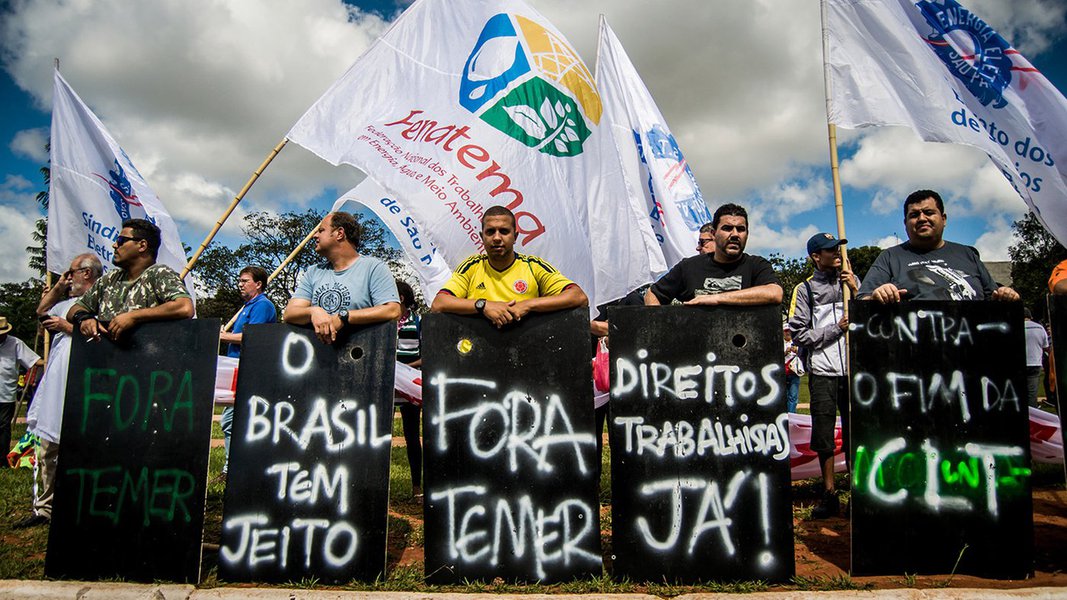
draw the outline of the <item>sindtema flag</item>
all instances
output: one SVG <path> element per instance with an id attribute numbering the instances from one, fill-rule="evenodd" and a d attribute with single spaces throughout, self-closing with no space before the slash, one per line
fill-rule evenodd
<path id="1" fill-rule="evenodd" d="M 296 123 L 287 137 L 334 164 L 347 163 L 365 171 L 395 197 L 403 199 L 408 210 L 429 233 L 447 264 L 454 267 L 471 253 L 481 252 L 480 219 L 491 205 L 505 205 L 517 214 L 517 251 L 542 256 L 583 287 L 594 303 L 618 298 L 652 278 L 642 233 L 650 224 L 629 205 L 618 153 L 602 120 L 603 106 L 592 76 L 565 38 L 543 17 L 519 0 L 488 1 L 420 0 L 413 4 Z"/>
<path id="2" fill-rule="evenodd" d="M 342 210 L 350 210 L 349 203 L 359 204 L 368 208 L 381 220 L 395 237 L 418 277 L 425 299 L 432 299 L 450 278 L 451 271 L 424 230 L 407 209 L 407 204 L 391 196 L 369 176 L 357 186 L 344 194 L 334 203 L 331 212 Z"/>
<path id="3" fill-rule="evenodd" d="M 596 80 L 605 104 L 605 115 L 613 128 L 628 180 L 635 183 L 641 208 L 650 218 L 653 233 L 667 265 L 674 265 L 684 258 L 695 255 L 699 228 L 712 220 L 712 215 L 702 196 L 694 175 L 657 105 L 606 20 L 601 16 Z"/>
<path id="4" fill-rule="evenodd" d="M 901 125 L 913 128 L 924 140 L 972 145 L 985 151 L 1051 234 L 1064 244 L 1067 238 L 1067 101 L 1040 72 L 979 16 L 953 0 L 926 1 L 900 0 L 826 0 L 832 89 L 829 116 L 831 122 L 844 127 L 855 128 L 876 125 Z"/>
<path id="5" fill-rule="evenodd" d="M 177 227 L 160 200 L 147 184 L 129 158 L 96 116 L 83 102 L 56 70 L 54 76 L 54 87 L 50 155 L 51 162 L 47 242 L 47 266 L 50 271 L 64 273 L 75 256 L 88 252 L 96 253 L 107 271 L 113 267 L 113 243 L 121 230 L 121 222 L 131 218 L 147 219 L 160 227 L 162 239 L 157 261 L 181 271 L 186 263 Z"/>

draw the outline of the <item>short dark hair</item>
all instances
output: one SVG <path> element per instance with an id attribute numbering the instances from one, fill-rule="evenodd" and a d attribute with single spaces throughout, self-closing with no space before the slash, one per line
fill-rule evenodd
<path id="1" fill-rule="evenodd" d="M 133 231 L 133 237 L 146 241 L 150 253 L 154 259 L 158 258 L 158 253 L 161 242 L 161 232 L 158 226 L 151 222 L 145 219 L 127 219 L 122 224 L 122 229 L 129 228 Z"/>
<path id="2" fill-rule="evenodd" d="M 416 301 L 413 288 L 406 282 L 397 278 L 396 284 L 401 303 L 401 305 L 411 310 L 416 305 Z"/>
<path id="3" fill-rule="evenodd" d="M 493 205 L 484 211 L 481 221 L 483 231 L 485 227 L 485 222 L 487 218 L 495 216 L 506 216 L 510 218 L 513 225 L 513 229 L 517 227 L 516 219 L 514 213 L 506 207 L 498 205 Z"/>
<path id="4" fill-rule="evenodd" d="M 698 233 L 713 233 L 715 229 L 715 223 L 709 222 L 701 226 Z"/>
<path id="5" fill-rule="evenodd" d="M 717 229 L 721 217 L 726 216 L 739 216 L 744 218 L 747 226 L 747 217 L 748 217 L 746 209 L 739 205 L 730 203 L 720 205 L 714 214 L 712 224 L 713 229 Z"/>
<path id="6" fill-rule="evenodd" d="M 903 206 L 903 211 L 906 218 L 909 206 L 913 204 L 917 204 L 929 199 L 933 199 L 939 211 L 944 214 L 945 210 L 943 201 L 940 195 L 936 191 L 930 190 L 917 190 L 909 195 L 906 199 Z"/>
<path id="7" fill-rule="evenodd" d="M 261 267 L 253 265 L 249 265 L 242 269 L 239 273 L 239 275 L 250 274 L 254 282 L 262 284 L 261 293 L 267 291 L 269 276 L 265 269 Z"/>
<path id="8" fill-rule="evenodd" d="M 346 238 L 354 248 L 358 250 L 360 239 L 360 226 L 355 216 L 347 212 L 339 211 L 330 214 L 332 215 L 331 222 L 332 227 L 341 229 L 344 231 Z"/>

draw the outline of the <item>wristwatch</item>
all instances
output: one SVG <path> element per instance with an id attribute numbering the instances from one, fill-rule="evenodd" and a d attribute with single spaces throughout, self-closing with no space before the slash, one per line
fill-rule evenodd
<path id="1" fill-rule="evenodd" d="M 484 310 L 486 306 L 486 301 L 484 298 L 476 299 L 475 306 L 474 304 L 476 310 L 479 315 L 484 315 Z"/>
<path id="2" fill-rule="evenodd" d="M 344 329 L 349 326 L 349 312 L 347 309 L 343 309 L 337 313 L 337 314 L 341 321 L 341 328 Z"/>

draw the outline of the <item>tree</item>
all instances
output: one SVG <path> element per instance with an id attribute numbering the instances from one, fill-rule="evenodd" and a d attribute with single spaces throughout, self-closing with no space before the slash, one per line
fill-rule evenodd
<path id="1" fill-rule="evenodd" d="M 277 215 L 265 212 L 254 212 L 245 216 L 242 230 L 247 240 L 235 249 L 213 243 L 202 254 L 194 270 L 211 295 L 198 302 L 198 314 L 228 319 L 242 306 L 234 284 L 241 269 L 249 265 L 258 265 L 272 273 L 282 262 L 323 219 L 325 212 L 310 209 L 303 212 L 288 212 Z M 300 272 L 324 260 L 314 252 L 314 243 L 310 241 L 271 283 L 266 293 L 279 308 L 284 307 L 295 289 Z M 360 227 L 359 253 L 385 260 L 395 272 L 400 250 L 387 246 L 385 229 L 376 222 L 363 219 L 355 215 Z"/>
<path id="2" fill-rule="evenodd" d="M 778 253 L 770 254 L 769 260 L 777 275 L 784 292 L 782 306 L 782 314 L 787 316 L 791 297 L 794 288 L 812 274 L 814 270 L 813 263 L 807 258 L 786 258 Z"/>
<path id="3" fill-rule="evenodd" d="M 23 282 L 11 282 L 0 284 L 0 316 L 6 317 L 13 327 L 11 334 L 33 347 L 38 324 L 36 310 L 41 298 L 42 285 L 40 281 L 34 279 L 30 279 Z"/>
<path id="4" fill-rule="evenodd" d="M 35 223 L 35 229 L 32 235 L 34 242 L 41 245 L 33 245 L 26 247 L 29 259 L 29 267 L 44 277 L 47 267 L 46 258 L 47 236 L 47 218 L 40 218 Z M 35 198 L 36 201 L 46 212 L 49 206 L 50 168 L 47 164 L 39 169 L 44 183 L 45 189 L 37 194 Z M 50 154 L 50 141 L 45 144 L 45 152 Z"/>
<path id="5" fill-rule="evenodd" d="M 865 278 L 870 268 L 877 256 L 881 253 L 882 249 L 876 246 L 867 245 L 854 248 L 847 248 L 847 254 L 854 274 L 861 280 Z"/>
<path id="6" fill-rule="evenodd" d="M 1067 258 L 1067 250 L 1052 235 L 1047 232 L 1033 213 L 1029 211 L 1024 218 L 1012 223 L 1013 235 L 1015 242 L 1009 249 L 1009 254 L 1012 264 L 1011 268 L 1012 286 L 1020 295 L 1026 307 L 1030 307 L 1036 318 L 1043 318 L 1047 311 L 1045 300 L 1048 277 L 1053 267 L 1061 261 Z"/>

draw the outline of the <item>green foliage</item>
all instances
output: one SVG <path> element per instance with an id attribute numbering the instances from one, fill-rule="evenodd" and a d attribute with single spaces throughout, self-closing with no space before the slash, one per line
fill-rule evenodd
<path id="1" fill-rule="evenodd" d="M 795 287 L 812 274 L 814 270 L 814 265 L 809 258 L 787 258 L 778 253 L 773 253 L 768 259 L 775 271 L 784 292 L 782 306 L 783 317 L 787 314 L 791 296 Z"/>
<path id="2" fill-rule="evenodd" d="M 1036 319 L 1042 319 L 1047 312 L 1045 297 L 1048 292 L 1047 283 L 1051 271 L 1056 264 L 1067 258 L 1067 250 L 1050 234 L 1044 228 L 1033 213 L 1029 212 L 1024 218 L 1012 223 L 1013 235 L 1015 242 L 1008 250 L 1011 261 L 1012 287 L 1020 294 L 1025 306 L 1030 307 Z"/>
<path id="3" fill-rule="evenodd" d="M 863 584 L 859 584 L 854 581 L 847 575 L 838 575 L 830 577 L 820 576 L 807 577 L 805 576 L 798 576 L 792 579 L 798 590 L 805 591 L 828 591 L 851 590 L 868 590 L 872 588 L 873 584 L 867 583 Z"/>
<path id="4" fill-rule="evenodd" d="M 47 268 L 45 251 L 47 240 L 47 218 L 42 218 L 35 221 L 35 228 L 31 235 L 35 244 L 25 247 L 28 255 L 28 266 L 40 276 L 44 276 Z"/>
<path id="5" fill-rule="evenodd" d="M 33 347 L 38 325 L 36 314 L 36 309 L 41 297 L 42 287 L 40 280 L 30 279 L 23 282 L 10 282 L 0 284 L 0 316 L 5 316 L 13 326 L 12 335 L 26 342 L 29 346 Z"/>
<path id="6" fill-rule="evenodd" d="M 853 273 L 858 276 L 861 280 L 865 278 L 870 268 L 877 256 L 881 253 L 882 249 L 876 246 L 867 245 L 847 249 L 847 255 L 852 268 Z"/>
<path id="7" fill-rule="evenodd" d="M 208 291 L 207 297 L 198 302 L 198 315 L 229 319 L 242 305 L 236 290 L 236 280 L 241 269 L 250 265 L 258 265 L 272 273 L 319 223 L 326 214 L 310 208 L 303 212 L 287 212 L 277 215 L 265 212 L 254 212 L 245 216 L 242 228 L 246 240 L 235 248 L 213 243 L 202 254 L 193 271 L 204 283 Z M 280 310 L 285 306 L 295 288 L 300 272 L 324 260 L 314 252 L 314 242 L 310 241 L 271 283 L 266 293 Z M 377 222 L 363 219 L 355 215 L 361 229 L 359 253 L 376 257 L 392 264 L 399 259 L 400 251 L 387 245 L 386 230 Z"/>

